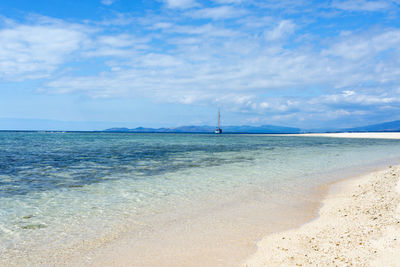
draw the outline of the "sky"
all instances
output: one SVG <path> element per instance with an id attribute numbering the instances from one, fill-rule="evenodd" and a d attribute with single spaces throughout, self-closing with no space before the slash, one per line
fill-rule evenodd
<path id="1" fill-rule="evenodd" d="M 1 0 L 0 5 L 0 129 L 35 129 L 98 130 L 111 127 L 173 127 L 183 125 L 216 125 L 218 107 L 221 108 L 222 125 L 278 125 L 304 128 L 353 127 L 400 119 L 400 0 L 344 0 L 322 1 L 287 0 L 127 0 Z"/>

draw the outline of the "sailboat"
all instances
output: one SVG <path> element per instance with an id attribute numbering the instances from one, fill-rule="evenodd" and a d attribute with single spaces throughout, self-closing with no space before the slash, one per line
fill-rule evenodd
<path id="1" fill-rule="evenodd" d="M 222 129 L 220 127 L 220 109 L 218 109 L 218 126 L 215 130 L 215 134 L 222 134 Z"/>

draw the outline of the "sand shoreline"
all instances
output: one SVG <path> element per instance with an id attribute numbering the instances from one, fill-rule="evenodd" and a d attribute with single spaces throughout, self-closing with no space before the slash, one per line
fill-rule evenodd
<path id="1" fill-rule="evenodd" d="M 265 237 L 259 242 L 257 252 L 249 257 L 242 266 L 346 266 L 354 265 L 361 266 L 400 266 L 400 260 L 398 256 L 400 252 L 400 166 L 391 167 L 387 169 L 371 173 L 357 178 L 342 180 L 331 185 L 322 207 L 317 218 L 297 228 L 282 232 L 272 234 Z"/>
<path id="2" fill-rule="evenodd" d="M 69 254 L 57 256 L 52 260 L 30 265 L 35 266 L 237 266 L 243 262 L 243 266 L 294 266 L 299 265 L 316 266 L 348 266 L 352 264 L 359 266 L 381 266 L 384 261 L 386 266 L 396 266 L 396 256 L 400 251 L 400 243 L 391 237 L 395 234 L 400 241 L 400 225 L 393 225 L 393 217 L 386 215 L 396 210 L 386 201 L 391 199 L 400 203 L 400 182 L 398 182 L 400 175 L 400 165 L 389 169 L 385 166 L 383 170 L 370 172 L 356 176 L 344 176 L 339 180 L 321 185 L 316 188 L 319 196 L 312 210 L 308 210 L 309 218 L 281 231 L 265 232 L 261 235 L 269 234 L 256 244 L 252 242 L 247 245 L 254 248 L 245 252 L 243 256 L 228 264 L 227 257 L 220 258 L 219 262 L 207 255 L 207 251 L 203 251 L 205 256 L 200 258 L 187 255 L 172 250 L 161 253 L 167 239 L 152 247 L 158 247 L 152 255 L 153 259 L 146 259 L 142 253 L 141 258 L 137 258 L 137 252 L 133 253 L 137 248 L 130 243 L 133 239 L 129 237 L 121 242 L 113 242 L 100 249 L 81 250 L 79 254 Z M 371 209 L 371 214 L 364 214 L 364 217 L 378 214 L 377 219 L 368 220 L 360 220 L 368 225 L 358 225 L 357 216 L 366 208 L 357 202 L 361 200 L 368 201 L 372 198 L 372 206 L 377 205 L 377 210 Z M 384 198 L 385 202 L 379 203 L 381 195 L 376 195 L 376 190 L 384 194 L 389 190 L 391 194 Z M 368 231 L 362 230 L 378 226 L 378 230 L 373 229 L 373 238 L 368 237 Z M 346 219 L 351 221 L 344 224 L 348 229 L 342 230 L 340 223 L 340 219 Z M 191 256 L 177 260 L 171 258 L 182 255 Z M 376 212 L 383 208 L 382 217 Z M 354 236 L 348 237 L 344 235 L 354 232 Z M 194 232 L 190 232 L 191 240 L 195 237 Z M 400 208 L 398 208 L 398 219 L 400 222 Z M 395 192 L 396 181 L 399 193 Z M 355 247 L 360 254 L 354 254 Z M 332 220 L 336 226 L 329 225 Z M 359 245 L 361 239 L 364 245 Z M 389 218 L 386 222 L 383 217 Z M 202 223 L 199 221 L 199 230 Z M 27 266 L 22 264 L 16 264 L 20 266 Z M 209 262 L 204 257 L 210 258 Z M 248 227 L 256 227 L 249 224 Z M 172 229 L 171 233 L 177 233 Z M 192 242 L 197 245 L 201 243 Z M 382 178 L 387 176 L 387 180 Z M 357 196 L 355 200 L 353 195 Z"/>
<path id="3" fill-rule="evenodd" d="M 314 133 L 292 134 L 279 134 L 275 136 L 295 136 L 316 137 L 323 137 L 342 138 L 362 138 L 383 139 L 400 139 L 400 132 L 359 132 L 361 133 L 353 132 L 343 132 L 339 133 Z"/>
<path id="4" fill-rule="evenodd" d="M 370 172 L 354 177 L 344 177 L 337 181 L 325 184 L 316 188 L 321 194 L 318 203 L 319 208 L 315 206 L 312 217 L 307 222 L 303 222 L 282 232 L 275 231 L 264 238 L 259 242 L 254 254 L 241 260 L 246 260 L 243 266 L 330 266 L 334 265 L 345 266 L 351 265 L 364 266 L 372 265 L 379 266 L 384 260 L 387 266 L 396 266 L 396 251 L 400 251 L 400 243 L 394 243 L 391 237 L 394 232 L 400 237 L 400 223 L 395 230 L 391 230 L 394 220 L 398 220 L 393 215 L 396 209 L 391 203 L 400 203 L 400 184 L 397 192 L 393 189 L 399 179 L 400 173 L 400 165 L 387 169 Z M 214 259 L 208 261 L 201 257 L 193 257 L 182 252 L 170 251 L 155 255 L 152 260 L 140 259 L 141 263 L 137 265 L 132 263 L 137 263 L 132 253 L 131 244 L 116 243 L 110 248 L 103 250 L 83 265 L 90 266 L 238 266 L 241 262 L 236 260 L 237 265 L 223 257 L 219 262 Z M 81 256 L 76 261 L 68 262 L 73 266 L 81 266 L 83 262 Z M 180 260 L 170 258 L 177 256 L 186 256 Z M 196 236 L 192 231 L 191 235 L 194 241 Z M 391 191 L 389 195 L 385 196 L 387 191 Z M 161 247 L 155 251 L 162 252 Z M 346 223 L 341 223 L 343 218 Z M 359 215 L 362 215 L 361 221 Z M 207 255 L 207 251 L 203 252 Z M 170 257 L 166 257 L 170 253 Z"/>

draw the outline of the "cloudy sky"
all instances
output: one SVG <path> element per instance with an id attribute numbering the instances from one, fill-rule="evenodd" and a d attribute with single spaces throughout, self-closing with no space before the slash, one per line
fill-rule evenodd
<path id="1" fill-rule="evenodd" d="M 11 127 L 10 122 L 18 122 L 17 128 L 50 128 L 49 123 L 59 121 L 70 122 L 69 128 L 91 130 L 115 126 L 135 127 L 140 126 L 154 127 L 186 125 L 212 125 L 216 123 L 216 111 L 221 106 L 224 125 L 247 125 L 273 124 L 306 128 L 357 126 L 400 119 L 400 0 L 344 0 L 322 1 L 290 0 L 67 0 L 1 0 L 0 5 L 0 129 Z"/>

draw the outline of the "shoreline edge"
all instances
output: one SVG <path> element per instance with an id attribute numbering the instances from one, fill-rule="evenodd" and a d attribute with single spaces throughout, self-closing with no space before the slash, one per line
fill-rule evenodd
<path id="1" fill-rule="evenodd" d="M 242 265 L 247 267 L 260 266 L 276 266 L 333 265 L 392 266 L 400 266 L 399 256 L 400 248 L 400 165 L 396 166 L 390 166 L 384 170 L 374 172 L 351 179 L 341 180 L 329 186 L 328 193 L 322 202 L 318 217 L 309 222 L 298 227 L 287 231 L 275 233 L 266 236 L 257 244 L 258 248 L 255 254 L 249 256 Z"/>

